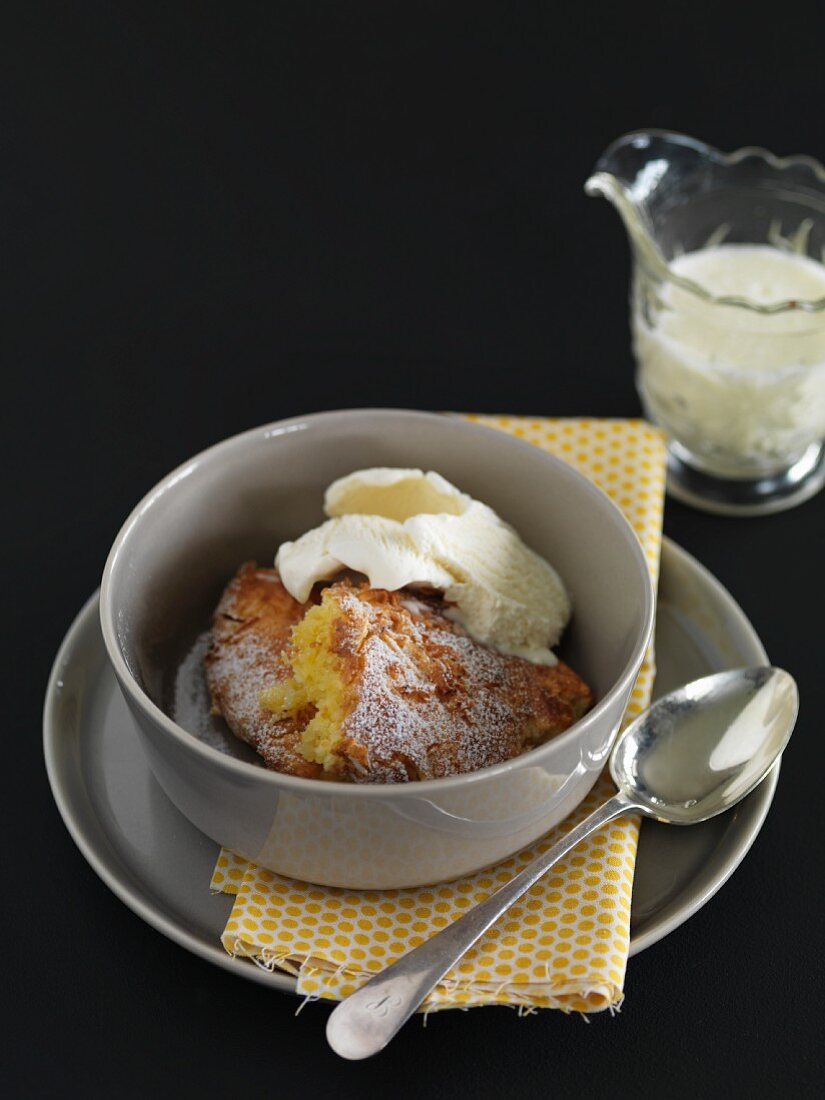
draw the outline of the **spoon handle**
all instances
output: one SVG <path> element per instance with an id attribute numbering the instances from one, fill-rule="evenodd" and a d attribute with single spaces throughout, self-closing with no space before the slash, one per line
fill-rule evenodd
<path id="1" fill-rule="evenodd" d="M 331 1047 L 341 1056 L 355 1060 L 368 1057 L 384 1048 L 438 982 L 489 927 L 555 863 L 591 833 L 607 822 L 639 807 L 620 792 L 604 803 L 549 849 L 537 857 L 502 887 L 450 925 L 404 955 L 382 972 L 372 978 L 337 1006 L 328 1019 L 326 1034 Z"/>

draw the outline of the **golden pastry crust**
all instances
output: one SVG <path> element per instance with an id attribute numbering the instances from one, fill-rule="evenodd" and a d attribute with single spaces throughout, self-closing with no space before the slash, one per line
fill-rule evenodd
<path id="1" fill-rule="evenodd" d="M 459 774 L 504 761 L 565 730 L 592 706 L 592 692 L 567 665 L 543 666 L 501 654 L 473 640 L 444 614 L 441 601 L 339 581 L 324 590 L 323 601 L 330 627 L 322 646 L 334 664 L 341 695 L 336 711 L 342 715 L 336 739 L 310 763 L 301 739 L 317 710 L 298 695 L 297 709 L 271 714 L 260 706 L 260 690 L 287 680 L 291 673 L 289 635 L 308 609 L 286 594 L 276 572 L 246 565 L 229 585 L 218 607 L 206 669 L 213 700 L 232 730 L 260 752 L 268 766 L 285 772 L 366 783 L 401 782 Z M 243 675 L 233 677 L 232 667 L 241 664 Z"/>
<path id="2" fill-rule="evenodd" d="M 261 692 L 288 674 L 280 659 L 294 625 L 300 621 L 310 604 L 301 604 L 286 591 L 275 569 L 258 569 L 254 563 L 245 563 L 223 592 L 213 617 L 211 642 L 205 658 L 206 676 L 215 713 L 222 716 L 233 733 L 259 753 L 268 768 L 313 779 L 321 775 L 321 768 L 307 760 L 300 751 L 301 732 L 311 713 L 280 720 L 260 705 Z"/>

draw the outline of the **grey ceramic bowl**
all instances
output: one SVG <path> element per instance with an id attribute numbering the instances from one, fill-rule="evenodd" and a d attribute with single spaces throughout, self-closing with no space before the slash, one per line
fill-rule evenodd
<path id="1" fill-rule="evenodd" d="M 261 865 L 300 880 L 356 888 L 388 888 L 441 882 L 499 861 L 540 836 L 562 819 L 583 799 L 604 766 L 652 631 L 655 598 L 641 546 L 622 514 L 602 492 L 564 463 L 504 433 L 445 416 L 406 411 L 366 409 L 316 414 L 264 426 L 227 440 L 193 458 L 163 480 L 137 506 L 118 535 L 104 568 L 100 605 L 105 646 L 155 777 L 172 802 L 206 835 Z M 593 711 L 560 736 L 514 760 L 460 776 L 400 785 L 355 785 L 297 778 L 264 769 L 250 751 L 211 719 L 182 718 L 173 701 L 204 694 L 196 637 L 206 629 L 221 590 L 243 560 L 270 564 L 278 545 L 322 521 L 323 491 L 332 480 L 356 469 L 378 465 L 430 468 L 492 507 L 559 570 L 572 596 L 575 615 L 562 643 L 562 655 L 593 687 L 597 701 Z"/>

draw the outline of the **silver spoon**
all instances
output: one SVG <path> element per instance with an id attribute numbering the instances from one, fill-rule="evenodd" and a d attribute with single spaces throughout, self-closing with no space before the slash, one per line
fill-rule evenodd
<path id="1" fill-rule="evenodd" d="M 702 822 L 730 808 L 752 791 L 765 776 L 790 739 L 798 711 L 798 690 L 789 673 L 768 666 L 722 672 L 696 680 L 660 699 L 622 732 L 610 756 L 610 772 L 619 792 L 492 895 L 370 980 L 338 1005 L 328 1019 L 326 1034 L 332 1049 L 347 1059 L 364 1059 L 383 1049 L 443 976 L 456 965 L 468 948 L 558 860 L 604 823 L 629 812 L 638 812 L 662 822 L 681 825 Z"/>

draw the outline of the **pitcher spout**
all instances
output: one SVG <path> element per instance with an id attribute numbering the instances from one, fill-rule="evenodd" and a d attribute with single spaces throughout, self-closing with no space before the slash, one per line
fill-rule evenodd
<path id="1" fill-rule="evenodd" d="M 703 170 L 716 152 L 705 144 L 687 136 L 662 130 L 634 131 L 614 141 L 598 159 L 592 175 L 584 184 L 587 195 L 605 197 L 612 203 L 621 217 L 633 245 L 657 267 L 666 267 L 666 259 L 657 236 L 657 212 L 674 200 L 690 178 Z"/>
<path id="2" fill-rule="evenodd" d="M 603 193 L 596 181 L 608 175 L 635 202 L 642 202 L 653 197 L 668 185 L 668 180 L 682 179 L 707 165 L 708 161 L 720 155 L 717 150 L 689 136 L 662 130 L 648 130 L 631 132 L 615 140 L 598 159 L 592 176 L 584 186 L 589 194 Z"/>

